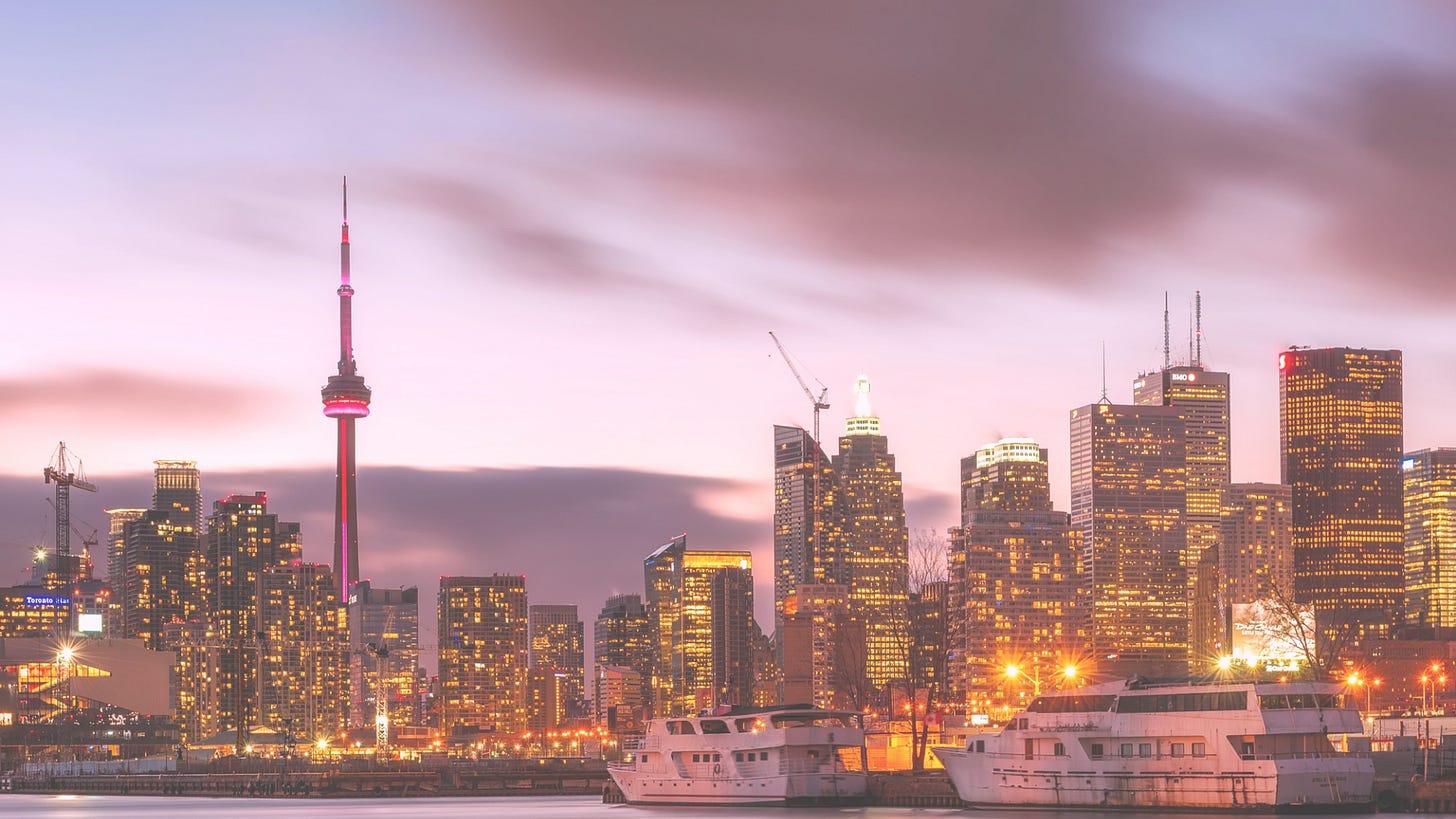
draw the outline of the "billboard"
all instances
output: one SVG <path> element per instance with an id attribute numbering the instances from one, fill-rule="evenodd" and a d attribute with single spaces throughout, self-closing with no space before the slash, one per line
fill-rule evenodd
<path id="1" fill-rule="evenodd" d="M 1287 606 L 1271 601 L 1232 605 L 1232 653 L 1235 659 L 1250 664 L 1264 664 L 1268 666 L 1296 666 L 1305 662 L 1313 649 L 1316 631 L 1313 611 L 1299 606 Z"/>

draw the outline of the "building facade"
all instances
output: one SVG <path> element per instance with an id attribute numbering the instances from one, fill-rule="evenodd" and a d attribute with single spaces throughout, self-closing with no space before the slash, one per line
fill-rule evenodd
<path id="1" fill-rule="evenodd" d="M 775 462 L 774 553 L 775 632 L 782 628 L 785 609 L 795 607 L 792 598 L 800 586 L 830 583 L 850 584 L 850 572 L 847 553 L 844 499 L 833 464 L 810 434 L 802 428 L 776 425 L 774 429 Z"/>
<path id="2" fill-rule="evenodd" d="M 495 575 L 487 577 L 442 577 L 438 603 L 440 708 L 443 728 L 448 735 L 460 737 L 478 733 L 491 734 L 498 743 L 512 740 L 525 730 L 527 716 L 526 687 L 529 655 L 527 591 L 523 575 Z"/>
<path id="3" fill-rule="evenodd" d="M 347 727 L 349 649 L 344 630 L 346 626 L 345 610 L 337 596 L 337 583 L 329 565 L 294 561 L 286 565 L 265 567 L 258 576 L 259 694 L 259 723 L 285 736 L 286 740 L 307 748 L 320 740 L 330 740 Z"/>
<path id="4" fill-rule="evenodd" d="M 563 678 L 557 704 L 560 722 L 580 716 L 583 712 L 584 686 L 584 627 L 576 605 L 531 605 L 529 611 L 529 635 L 530 641 L 529 664 L 532 669 L 549 669 Z"/>
<path id="5" fill-rule="evenodd" d="M 1090 591 L 1089 635 L 1102 673 L 1118 676 L 1133 673 L 1160 676 L 1186 674 L 1190 657 L 1187 550 L 1183 518 L 1186 505 L 1184 421 L 1176 407 L 1117 405 L 1104 401 L 1071 411 L 1071 525 L 1083 534 L 1084 569 Z"/>
<path id="6" fill-rule="evenodd" d="M 1451 634 L 1456 627 L 1456 448 L 1423 449 L 1406 454 L 1402 461 L 1405 532 L 1405 623 L 1414 628 L 1429 632 L 1432 636 Z"/>
<path id="7" fill-rule="evenodd" d="M 1399 350 L 1329 349 L 1291 349 L 1279 354 L 1281 482 L 1291 487 L 1294 558 L 1294 590 L 1297 601 L 1313 607 L 1322 632 L 1343 642 L 1386 636 L 1403 613 L 1405 548 L 1401 463 L 1403 452 L 1402 358 Z"/>
<path id="8" fill-rule="evenodd" d="M 748 635 L 755 629 L 752 606 L 752 555 L 746 551 L 688 549 L 685 534 L 663 545 L 644 560 L 646 602 L 652 621 L 657 650 L 655 695 L 658 715 L 690 715 L 705 707 L 735 702 L 718 702 L 720 697 L 734 698 L 739 695 L 737 687 L 720 690 L 717 685 L 739 685 L 738 658 L 751 657 Z M 731 644 L 741 640 L 745 646 Z M 723 666 L 715 666 L 715 657 Z"/>
<path id="9" fill-rule="evenodd" d="M 376 699 L 381 687 L 387 700 L 387 711 L 391 725 L 423 725 L 424 719 L 419 672 L 419 600 L 417 587 L 393 589 L 374 588 L 371 581 L 363 580 L 353 586 L 347 603 L 348 637 L 350 648 L 350 725 L 360 727 L 376 724 Z"/>

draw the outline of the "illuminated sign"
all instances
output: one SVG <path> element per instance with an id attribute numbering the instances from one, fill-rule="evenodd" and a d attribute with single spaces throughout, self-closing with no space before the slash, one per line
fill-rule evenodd
<path id="1" fill-rule="evenodd" d="M 1401 465 L 1402 469 L 1407 471 L 1415 468 L 1416 462 L 1414 458 L 1407 458 L 1401 461 Z"/>
<path id="2" fill-rule="evenodd" d="M 1168 374 L 1173 382 L 1184 382 L 1193 383 L 1197 381 L 1197 373 L 1193 372 L 1172 372 Z"/>
<path id="3" fill-rule="evenodd" d="M 78 627 L 78 631 L 86 633 L 93 633 L 100 634 L 103 630 L 103 615 L 98 613 L 82 613 L 77 617 Z"/>
<path id="4" fill-rule="evenodd" d="M 1286 665 L 1307 659 L 1313 635 L 1317 633 L 1313 612 L 1296 606 L 1281 605 L 1266 601 L 1247 604 L 1233 604 L 1232 609 L 1232 653 L 1235 658 L 1252 665 L 1258 663 Z"/>
<path id="5" fill-rule="evenodd" d="M 72 600 L 68 597 L 56 595 L 24 595 L 24 606 L 28 608 L 56 608 L 69 606 Z"/>
<path id="6" fill-rule="evenodd" d="M 1287 354 L 1281 353 L 1278 357 L 1278 367 L 1280 371 L 1286 370 L 1288 366 L 1288 361 Z"/>

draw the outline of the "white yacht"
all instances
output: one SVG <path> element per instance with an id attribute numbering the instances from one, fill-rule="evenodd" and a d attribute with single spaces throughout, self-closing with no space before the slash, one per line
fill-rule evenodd
<path id="1" fill-rule="evenodd" d="M 975 806 L 1186 809 L 1274 812 L 1297 810 L 1369 810 L 1374 770 L 1370 757 L 1335 751 L 1328 735 L 1363 733 L 1360 715 L 1339 684 L 1315 682 L 1152 682 L 1136 677 L 1128 680 L 1038 696 L 998 733 L 972 736 L 964 749 L 935 749 L 962 800 Z"/>
<path id="2" fill-rule="evenodd" d="M 864 801 L 868 782 L 863 767 L 864 739 L 862 716 L 857 712 L 824 710 L 806 704 L 759 708 L 718 708 L 695 717 L 654 719 L 628 761 L 609 766 L 609 773 L 630 804 L 720 805 L 851 804 Z"/>

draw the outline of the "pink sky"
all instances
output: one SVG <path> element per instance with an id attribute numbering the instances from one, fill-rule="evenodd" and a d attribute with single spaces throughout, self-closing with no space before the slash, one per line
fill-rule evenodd
<path id="1" fill-rule="evenodd" d="M 589 621 L 608 592 L 640 590 L 640 558 L 683 529 L 697 546 L 755 549 L 761 612 L 769 595 L 772 424 L 810 422 L 809 406 L 766 335 L 772 329 L 830 390 L 825 438 L 838 434 L 862 371 L 906 481 L 913 528 L 953 525 L 959 458 L 1003 435 L 1030 435 L 1049 448 L 1057 505 L 1067 506 L 1067 410 L 1099 397 L 1103 341 L 1110 397 L 1128 401 L 1134 376 L 1160 364 L 1163 292 L 1173 300 L 1174 359 L 1186 358 L 1187 310 L 1195 289 L 1203 291 L 1206 364 L 1233 373 L 1234 479 L 1278 480 L 1276 351 L 1293 344 L 1404 349 L 1408 449 L 1456 443 L 1446 410 L 1456 398 L 1452 295 L 1456 18 L 1437 4 L 1104 3 L 737 4 L 620 2 L 207 4 L 20 4 L 9 10 L 0 86 L 9 126 L 0 130 L 0 257 L 6 288 L 0 350 L 0 540 L 9 583 L 32 543 L 52 541 L 40 470 L 64 438 L 104 490 L 77 513 L 101 527 L 100 507 L 146 504 L 144 473 L 158 457 L 198 460 L 209 501 L 228 492 L 268 489 L 280 514 L 305 521 L 306 556 L 329 560 L 332 436 L 317 394 L 335 364 L 338 177 L 350 174 L 357 360 L 376 398 L 359 432 L 363 572 L 381 584 L 418 583 L 432 602 L 434 575 L 527 571 L 534 603 L 577 602 Z"/>

